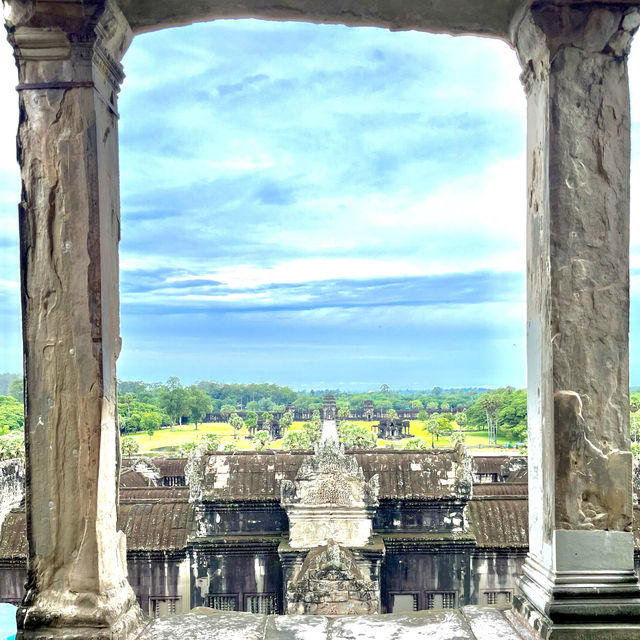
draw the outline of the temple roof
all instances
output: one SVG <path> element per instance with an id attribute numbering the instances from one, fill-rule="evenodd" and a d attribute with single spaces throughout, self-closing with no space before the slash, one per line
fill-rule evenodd
<path id="1" fill-rule="evenodd" d="M 526 550 L 528 543 L 528 499 L 516 497 L 473 498 L 467 505 L 467 515 L 470 533 L 474 534 L 478 546 L 485 548 L 522 548 Z"/>
<path id="2" fill-rule="evenodd" d="M 379 499 L 427 500 L 454 499 L 458 497 L 458 472 L 460 468 L 455 450 L 406 451 L 375 450 L 353 452 L 362 469 L 365 479 L 369 480 L 373 475 L 378 474 L 380 485 Z M 232 454 L 217 453 L 208 457 L 204 487 L 204 501 L 280 501 L 280 481 L 284 479 L 294 480 L 302 461 L 309 453 L 272 452 L 263 453 L 247 452 L 236 452 Z"/>
<path id="3" fill-rule="evenodd" d="M 168 458 L 154 458 L 153 462 L 160 472 L 163 477 L 179 477 L 185 475 L 185 467 L 187 462 L 187 458 Z"/>
<path id="4" fill-rule="evenodd" d="M 491 483 L 479 484 L 474 484 L 473 489 L 473 497 L 494 496 L 528 496 L 528 482 L 493 482 Z"/>
<path id="5" fill-rule="evenodd" d="M 479 474 L 500 474 L 500 470 L 503 464 L 507 463 L 509 456 L 492 456 L 473 456 L 472 459 L 473 472 Z"/>
<path id="6" fill-rule="evenodd" d="M 164 551 L 184 549 L 193 524 L 193 508 L 187 501 L 170 501 L 165 499 L 154 503 L 121 503 L 118 518 L 118 528 L 126 534 L 128 551 Z"/>
<path id="7" fill-rule="evenodd" d="M 169 500 L 188 501 L 189 497 L 189 488 L 184 486 L 176 487 L 121 487 L 120 492 L 120 502 L 132 502 L 157 501 L 169 499 Z"/>
<path id="8" fill-rule="evenodd" d="M 120 483 L 123 488 L 140 487 L 151 487 L 155 486 L 153 480 L 150 478 L 145 476 L 141 473 L 132 469 L 122 469 L 120 477 Z"/>

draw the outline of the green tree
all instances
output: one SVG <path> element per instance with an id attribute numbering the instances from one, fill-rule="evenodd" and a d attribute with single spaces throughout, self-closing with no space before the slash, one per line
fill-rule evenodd
<path id="1" fill-rule="evenodd" d="M 176 424 L 181 424 L 182 417 L 189 412 L 188 395 L 186 390 L 180 386 L 176 386 L 172 389 L 161 392 L 159 399 L 160 405 L 171 418 L 171 427 Z"/>
<path id="2" fill-rule="evenodd" d="M 350 415 L 350 411 L 348 407 L 341 407 L 338 411 L 338 418 L 342 420 L 344 419 L 348 419 Z"/>
<path id="3" fill-rule="evenodd" d="M 24 433 L 20 430 L 14 430 L 7 434 L 0 436 L 0 460 L 4 460 L 16 458 L 20 458 L 24 460 L 25 455 L 24 448 Z"/>
<path id="4" fill-rule="evenodd" d="M 441 411 L 445 412 L 449 412 L 451 408 L 450 404 L 447 402 L 442 402 L 440 405 L 440 407 Z"/>
<path id="5" fill-rule="evenodd" d="M 131 404 L 135 399 L 135 398 L 134 394 L 129 392 L 125 394 L 122 398 L 122 402 L 126 407 L 126 415 L 130 417 L 131 411 Z"/>
<path id="6" fill-rule="evenodd" d="M 274 418 L 273 414 L 267 411 L 266 411 L 262 413 L 262 425 L 261 430 L 264 430 L 269 431 L 272 424 Z"/>
<path id="7" fill-rule="evenodd" d="M 497 421 L 500 426 L 500 430 L 506 433 L 511 438 L 521 441 L 526 440 L 527 436 L 527 395 L 526 390 L 514 390 L 501 395 L 502 406 L 499 408 Z"/>
<path id="8" fill-rule="evenodd" d="M 228 443 L 224 445 L 223 450 L 224 452 L 228 452 L 231 453 L 237 451 L 238 449 L 237 445 L 234 443 Z"/>
<path id="9" fill-rule="evenodd" d="M 281 416 L 279 423 L 282 431 L 285 432 L 292 426 L 293 420 L 291 413 L 287 412 Z"/>
<path id="10" fill-rule="evenodd" d="M 178 452 L 180 456 L 185 457 L 189 457 L 191 453 L 195 451 L 198 447 L 198 443 L 194 441 L 190 441 L 184 443 L 179 447 Z"/>
<path id="11" fill-rule="evenodd" d="M 233 434 L 234 439 L 238 439 L 240 432 L 243 427 L 245 423 L 241 417 L 234 413 L 230 416 L 229 421 L 230 426 L 233 428 Z"/>
<path id="12" fill-rule="evenodd" d="M 25 402 L 24 401 L 24 385 L 23 378 L 17 378 L 12 380 L 9 386 L 9 395 L 16 399 L 21 403 Z"/>
<path id="13" fill-rule="evenodd" d="M 499 410 L 502 405 L 502 401 L 500 397 L 497 393 L 493 393 L 489 394 L 485 394 L 481 399 L 481 404 L 485 411 L 486 416 L 489 444 L 497 444 L 498 414 Z"/>
<path id="14" fill-rule="evenodd" d="M 220 412 L 222 415 L 224 420 L 226 421 L 228 420 L 230 415 L 235 412 L 235 407 L 229 404 L 225 404 L 221 407 Z"/>
<path id="15" fill-rule="evenodd" d="M 161 426 L 162 422 L 161 415 L 156 412 L 148 411 L 144 412 L 140 418 L 140 425 L 141 430 L 148 432 L 150 429 L 155 430 Z"/>
<path id="16" fill-rule="evenodd" d="M 218 435 L 211 433 L 203 435 L 199 438 L 198 444 L 204 451 L 209 452 L 213 452 L 217 451 L 221 443 L 220 437 Z"/>
<path id="17" fill-rule="evenodd" d="M 153 428 L 148 428 L 147 430 L 147 434 L 150 440 L 151 439 L 154 437 L 155 429 Z"/>
<path id="18" fill-rule="evenodd" d="M 429 401 L 426 405 L 426 409 L 433 411 L 436 411 L 438 408 L 438 403 L 434 401 Z"/>
<path id="19" fill-rule="evenodd" d="M 134 438 L 130 437 L 125 437 L 121 439 L 121 449 L 123 456 L 130 457 L 136 454 L 139 450 L 139 443 Z"/>
<path id="20" fill-rule="evenodd" d="M 203 391 L 194 386 L 188 387 L 188 397 L 187 401 L 191 420 L 194 422 L 196 431 L 198 428 L 198 424 L 204 417 L 208 413 L 212 411 L 212 402 L 208 395 Z"/>
<path id="21" fill-rule="evenodd" d="M 5 428 L 8 430 L 22 429 L 24 424 L 24 408 L 21 402 L 20 402 L 11 396 L 0 396 L 0 428 Z"/>
<path id="22" fill-rule="evenodd" d="M 321 429 L 319 423 L 304 423 L 300 429 L 295 431 L 291 431 L 283 438 L 282 447 L 285 450 L 307 450 L 312 448 L 314 444 L 319 441 L 321 434 Z"/>
<path id="23" fill-rule="evenodd" d="M 301 430 L 294 431 L 291 431 L 285 435 L 282 441 L 282 450 L 306 450 L 312 448 L 309 440 Z"/>
<path id="24" fill-rule="evenodd" d="M 394 409 L 390 409 L 386 412 L 387 414 L 387 418 L 391 420 L 396 420 L 398 417 L 397 411 Z"/>
<path id="25" fill-rule="evenodd" d="M 428 444 L 424 439 L 420 438 L 411 438 L 403 443 L 403 448 L 409 450 L 423 450 L 428 448 Z"/>
<path id="26" fill-rule="evenodd" d="M 415 410 L 420 410 L 424 408 L 424 406 L 421 400 L 417 399 L 411 401 L 411 408 Z"/>
<path id="27" fill-rule="evenodd" d="M 134 433 L 141 429 L 141 420 L 142 418 L 139 412 L 135 412 L 125 420 L 125 428 L 127 432 Z"/>
<path id="28" fill-rule="evenodd" d="M 172 376 L 168 378 L 166 385 L 169 391 L 173 391 L 179 388 L 183 388 L 180 380 L 177 376 Z"/>
<path id="29" fill-rule="evenodd" d="M 348 421 L 343 421 L 338 426 L 338 430 L 339 436 L 346 449 L 371 449 L 376 447 L 377 441 L 376 436 L 365 427 Z"/>
<path id="30" fill-rule="evenodd" d="M 438 439 L 443 430 L 450 428 L 451 423 L 446 417 L 433 415 L 426 421 L 425 429 L 431 436 L 431 446 L 433 449 L 435 445 L 434 438 Z"/>
<path id="31" fill-rule="evenodd" d="M 248 411 L 245 415 L 245 419 L 244 421 L 246 426 L 249 427 L 254 427 L 257 425 L 258 415 L 253 411 Z"/>
<path id="32" fill-rule="evenodd" d="M 255 446 L 256 450 L 262 450 L 268 447 L 271 442 L 271 438 L 268 432 L 264 430 L 259 431 L 254 435 L 251 438 Z"/>

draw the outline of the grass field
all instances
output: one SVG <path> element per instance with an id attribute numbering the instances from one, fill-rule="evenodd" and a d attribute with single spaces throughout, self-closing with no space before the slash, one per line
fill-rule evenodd
<path id="1" fill-rule="evenodd" d="M 176 452 L 181 445 L 193 441 L 206 434 L 215 434 L 220 437 L 222 446 L 229 443 L 234 443 L 239 450 L 251 450 L 255 448 L 252 441 L 246 437 L 250 434 L 245 427 L 241 430 L 239 439 L 234 440 L 232 427 L 225 423 L 201 423 L 196 431 L 195 425 L 190 424 L 157 430 L 151 438 L 145 433 L 139 433 L 131 436 L 140 444 L 140 453 L 148 453 L 159 454 Z M 492 449 L 488 444 L 487 430 L 466 432 L 465 444 L 474 449 L 478 447 Z M 422 422 L 412 420 L 410 430 L 413 437 L 420 437 L 430 444 L 431 436 L 423 430 Z M 384 447 L 388 444 L 401 447 L 405 441 L 387 441 L 378 439 L 378 447 Z M 441 437 L 435 443 L 436 447 L 448 447 L 453 446 L 447 437 Z M 282 440 L 271 442 L 269 449 L 280 449 Z M 294 422 L 291 429 L 295 430 L 301 428 L 302 422 Z M 504 445 L 508 442 L 499 436 L 497 445 Z M 364 422 L 356 422 L 369 428 L 372 423 Z"/>

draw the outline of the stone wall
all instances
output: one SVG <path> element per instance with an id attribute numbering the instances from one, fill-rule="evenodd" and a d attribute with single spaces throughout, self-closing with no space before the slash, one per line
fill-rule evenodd
<path id="1" fill-rule="evenodd" d="M 5 517 L 11 509 L 19 506 L 24 496 L 24 487 L 25 473 L 24 462 L 19 459 L 11 459 L 0 462 L 0 527 L 1 527 Z"/>

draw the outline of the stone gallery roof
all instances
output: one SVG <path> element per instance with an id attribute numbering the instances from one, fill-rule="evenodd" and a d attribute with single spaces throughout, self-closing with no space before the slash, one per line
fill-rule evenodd
<path id="1" fill-rule="evenodd" d="M 18 510 L 12 510 L 6 517 L 3 523 L 0 533 L 0 560 L 26 559 L 28 548 L 26 532 L 26 515 L 24 511 Z"/>
<path id="2" fill-rule="evenodd" d="M 187 501 L 173 501 L 163 500 L 158 502 L 142 503 L 121 503 L 118 516 L 118 527 L 126 534 L 128 551 L 167 551 L 184 549 L 193 524 L 193 508 Z"/>
<path id="3" fill-rule="evenodd" d="M 470 532 L 475 536 L 478 547 L 485 548 L 521 548 L 525 550 L 528 546 L 528 499 L 516 497 L 486 497 L 470 499 L 466 509 Z"/>
<path id="4" fill-rule="evenodd" d="M 462 469 L 454 450 L 433 450 L 431 451 L 374 451 L 357 453 L 356 457 L 363 470 L 366 479 L 378 473 L 380 486 L 379 498 L 413 500 L 455 498 L 459 495 L 458 474 Z"/>
<path id="5" fill-rule="evenodd" d="M 127 551 L 171 551 L 184 549 L 193 525 L 193 509 L 188 500 L 188 490 L 184 488 L 162 488 L 125 489 L 121 491 L 121 500 L 118 517 L 118 528 L 127 535 Z M 25 559 L 27 554 L 26 521 L 25 511 L 14 510 L 7 515 L 0 532 L 0 560 Z"/>
<path id="6" fill-rule="evenodd" d="M 472 456 L 472 462 L 473 472 L 479 474 L 500 474 L 501 467 L 508 461 L 509 457 L 507 456 Z"/>
<path id="7" fill-rule="evenodd" d="M 494 482 L 496 483 L 474 484 L 473 489 L 473 497 L 494 496 L 528 496 L 528 482 Z"/>
<path id="8" fill-rule="evenodd" d="M 185 467 L 187 462 L 187 458 L 154 458 L 153 462 L 160 472 L 161 476 L 166 477 L 179 477 L 185 475 Z"/>
<path id="9" fill-rule="evenodd" d="M 120 494 L 120 502 L 138 502 L 168 500 L 188 501 L 189 495 L 189 491 L 188 487 L 121 487 Z"/>
<path id="10" fill-rule="evenodd" d="M 355 451 L 354 453 L 367 481 L 377 473 L 380 485 L 379 500 L 426 500 L 456 498 L 460 489 L 458 474 L 462 468 L 457 461 L 457 453 L 453 450 L 417 451 Z M 280 501 L 280 483 L 285 479 L 293 481 L 302 461 L 309 453 L 269 452 L 262 453 L 248 452 L 237 452 L 228 454 L 220 453 L 208 456 L 203 489 L 205 501 Z"/>
<path id="11" fill-rule="evenodd" d="M 154 486 L 153 480 L 145 476 L 141 473 L 132 469 L 122 469 L 120 477 L 120 483 L 123 488 L 138 487 L 149 487 Z"/>

